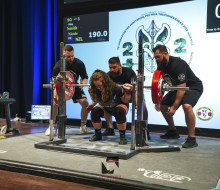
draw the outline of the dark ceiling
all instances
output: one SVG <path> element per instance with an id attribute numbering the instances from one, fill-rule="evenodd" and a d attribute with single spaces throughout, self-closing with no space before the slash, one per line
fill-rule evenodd
<path id="1" fill-rule="evenodd" d="M 64 0 L 64 4 L 68 4 L 77 3 L 86 2 L 93 1 L 91 0 Z"/>

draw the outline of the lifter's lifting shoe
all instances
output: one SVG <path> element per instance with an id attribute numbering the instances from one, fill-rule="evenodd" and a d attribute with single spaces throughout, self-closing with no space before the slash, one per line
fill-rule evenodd
<path id="1" fill-rule="evenodd" d="M 106 128 L 104 132 L 103 131 L 102 136 L 114 136 L 115 134 L 115 132 L 113 128 Z"/>
<path id="2" fill-rule="evenodd" d="M 123 138 L 120 137 L 120 139 L 119 144 L 122 145 L 126 145 L 127 143 L 127 139 L 125 137 Z"/>
<path id="3" fill-rule="evenodd" d="M 127 140 L 125 136 L 125 130 L 121 130 L 119 131 L 120 135 L 120 139 L 119 144 L 122 145 L 126 145 L 127 144 Z"/>
<path id="4" fill-rule="evenodd" d="M 163 139 L 176 139 L 180 138 L 179 133 L 177 130 L 171 130 L 169 129 L 164 135 L 160 135 L 160 138 Z"/>
<path id="5" fill-rule="evenodd" d="M 96 134 L 94 135 L 88 140 L 92 142 L 93 141 L 97 141 L 102 140 L 102 135 L 100 134 Z"/>
<path id="6" fill-rule="evenodd" d="M 84 126 L 80 127 L 80 134 L 87 133 L 91 134 L 92 132 L 93 134 L 93 131 L 87 128 L 85 124 Z"/>
<path id="7" fill-rule="evenodd" d="M 196 141 L 196 138 L 194 137 L 187 136 L 189 137 L 185 140 L 187 141 L 181 146 L 184 148 L 191 148 L 199 146 L 198 145 Z"/>
<path id="8" fill-rule="evenodd" d="M 97 141 L 102 140 L 102 138 L 101 129 L 95 129 L 95 135 L 94 135 L 88 140 L 91 141 Z"/>

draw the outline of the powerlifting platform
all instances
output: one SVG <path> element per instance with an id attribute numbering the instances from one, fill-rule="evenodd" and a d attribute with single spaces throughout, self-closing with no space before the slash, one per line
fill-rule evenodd
<path id="1" fill-rule="evenodd" d="M 50 123 L 51 129 L 51 133 L 49 141 L 35 144 L 35 148 L 37 148 L 61 151 L 77 153 L 92 155 L 108 157 L 116 157 L 122 159 L 128 159 L 140 152 L 163 152 L 180 151 L 180 148 L 176 146 L 148 146 L 147 142 L 143 141 L 143 131 L 147 128 L 146 123 L 142 121 L 143 103 L 143 95 L 144 73 L 144 66 L 143 41 L 142 36 L 139 36 L 139 55 L 138 74 L 136 82 L 137 84 L 133 83 L 132 94 L 132 119 L 130 143 L 130 148 L 126 145 L 118 145 L 118 141 L 117 143 L 113 141 L 113 138 L 110 138 L 111 143 L 107 141 L 89 142 L 89 138 L 80 136 L 79 142 L 74 134 L 74 139 L 69 138 L 64 138 L 67 132 L 65 123 L 66 119 L 65 100 L 65 84 L 66 78 L 65 57 L 63 53 L 64 44 L 61 41 L 60 48 L 60 58 L 61 62 L 60 75 L 61 77 L 57 80 L 60 81 L 59 100 L 59 111 L 60 115 L 57 116 L 57 120 L 58 138 L 54 140 L 52 136 L 53 114 L 53 99 L 54 95 L 53 93 L 55 86 L 55 81 L 52 80 L 50 85 L 45 85 L 51 87 L 51 118 Z M 137 106 L 137 120 L 135 123 L 135 101 Z M 137 103 L 135 97 L 136 91 L 138 91 L 137 96 Z M 136 89 L 135 85 L 137 85 L 137 89 Z M 117 141 L 120 139 L 117 137 Z M 136 140 L 136 146 L 134 145 Z M 136 136 L 136 138 L 133 137 Z"/>
<path id="2" fill-rule="evenodd" d="M 164 152 L 180 151 L 180 147 L 172 145 L 157 146 L 157 144 L 161 143 L 156 135 L 151 135 L 152 141 L 150 146 L 136 147 L 135 150 L 131 150 L 130 147 L 131 134 L 127 132 L 126 136 L 128 140 L 128 145 L 119 145 L 118 142 L 120 138 L 118 133 L 113 136 L 103 137 L 103 140 L 100 141 L 90 142 L 89 139 L 93 134 L 79 134 L 79 127 L 73 128 L 67 128 L 66 139 L 55 139 L 52 141 L 48 141 L 37 143 L 35 144 L 35 148 L 51 150 L 66 152 L 84 154 L 105 157 L 112 157 L 121 159 L 126 160 L 134 156 L 139 153 Z"/>

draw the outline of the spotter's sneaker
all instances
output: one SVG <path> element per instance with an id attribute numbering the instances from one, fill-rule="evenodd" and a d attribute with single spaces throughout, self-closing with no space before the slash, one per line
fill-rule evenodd
<path id="1" fill-rule="evenodd" d="M 184 148 L 191 148 L 199 146 L 198 145 L 196 141 L 196 138 L 194 137 L 187 136 L 189 137 L 185 140 L 187 141 L 181 146 Z"/>
<path id="2" fill-rule="evenodd" d="M 47 130 L 45 132 L 45 136 L 49 136 L 50 134 L 50 125 Z M 55 135 L 55 129 L 53 127 L 53 132 Z"/>
<path id="3" fill-rule="evenodd" d="M 80 127 L 80 134 L 86 133 L 90 134 L 94 132 L 93 131 L 89 129 L 84 125 L 83 127 Z"/>

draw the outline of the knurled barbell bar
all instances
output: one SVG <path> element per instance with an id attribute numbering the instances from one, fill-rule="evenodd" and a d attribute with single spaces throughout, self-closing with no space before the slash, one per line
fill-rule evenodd
<path id="1" fill-rule="evenodd" d="M 160 104 L 162 101 L 165 91 L 182 90 L 189 90 L 189 87 L 184 87 L 170 86 L 166 83 L 164 79 L 164 75 L 163 71 L 158 70 L 154 72 L 152 79 L 152 86 L 143 86 L 143 88 L 146 88 L 151 89 L 151 94 L 153 103 L 156 104 Z M 65 98 L 66 100 L 70 100 L 73 96 L 75 91 L 75 87 L 88 87 L 91 85 L 87 84 L 75 84 L 75 81 L 71 73 L 72 72 L 66 71 L 66 76 L 68 80 L 68 81 L 65 82 Z M 57 81 L 56 86 L 57 94 L 59 94 L 60 83 L 61 82 Z M 52 86 L 52 84 L 43 84 L 43 88 L 51 88 Z M 129 86 L 132 88 L 132 85 Z M 59 73 L 58 76 L 59 78 Z M 123 85 L 118 85 L 121 86 Z"/>

